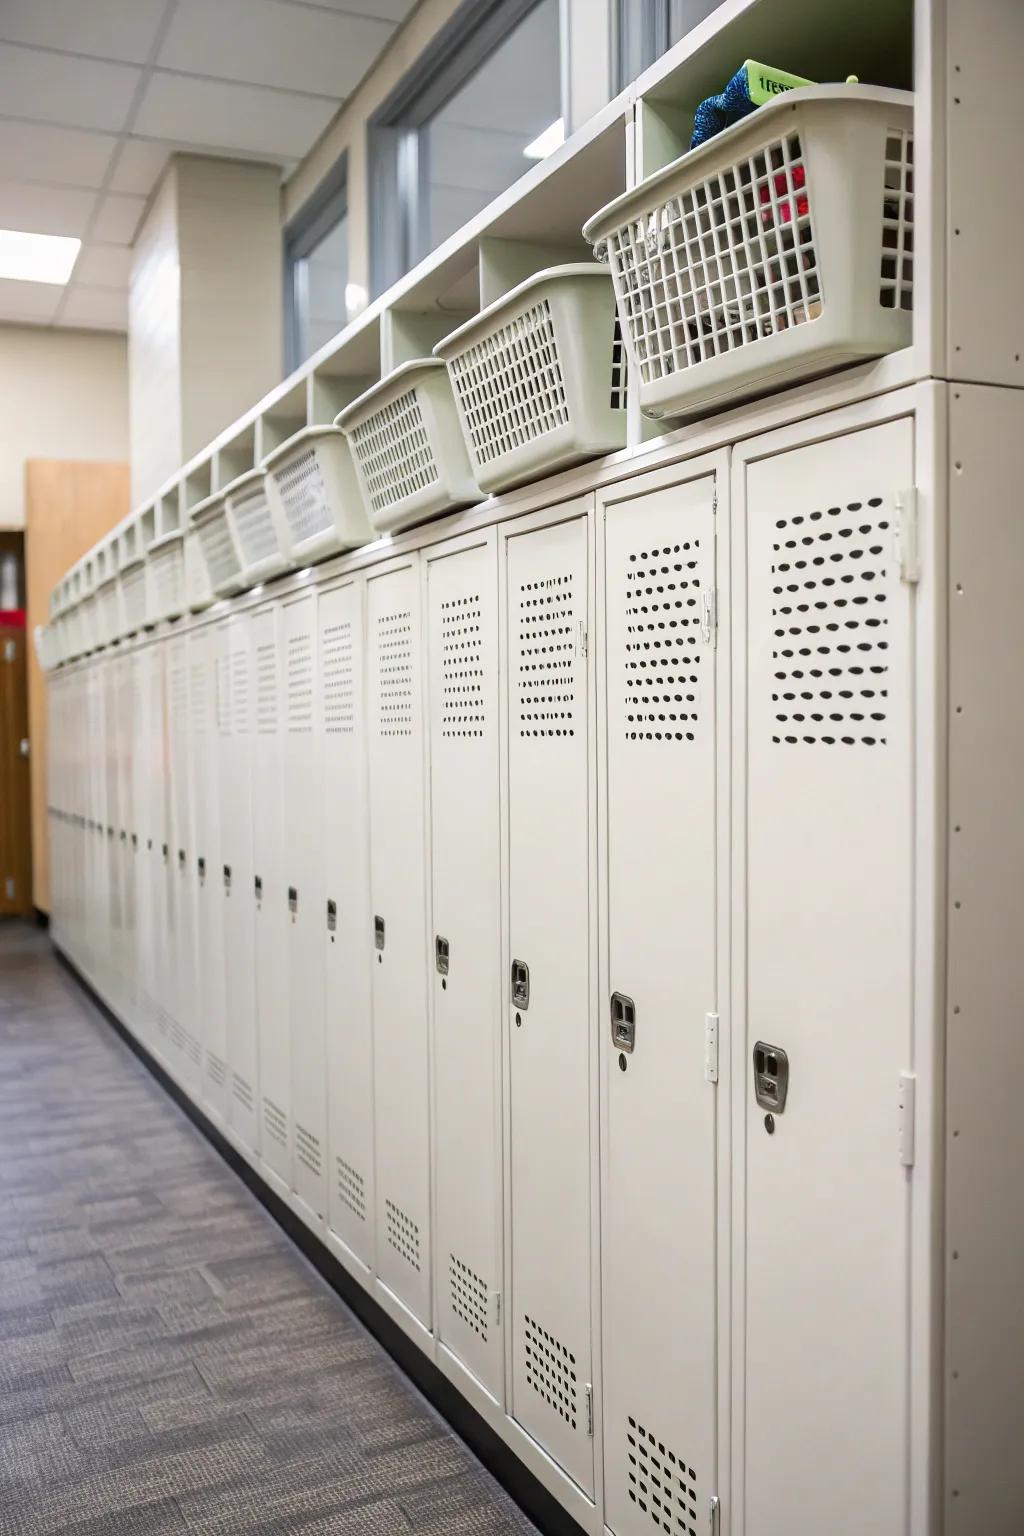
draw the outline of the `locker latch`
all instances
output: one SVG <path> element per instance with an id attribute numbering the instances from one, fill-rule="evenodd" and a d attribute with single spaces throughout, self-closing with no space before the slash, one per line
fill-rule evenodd
<path id="1" fill-rule="evenodd" d="M 108 839 L 113 839 L 115 829 L 112 825 L 108 825 L 106 829 Z"/>
<path id="2" fill-rule="evenodd" d="M 131 842 L 133 850 L 137 852 L 138 846 L 138 836 L 134 831 L 131 835 Z"/>
<path id="3" fill-rule="evenodd" d="M 197 866 L 198 876 L 201 883 L 205 882 L 206 868 L 206 861 L 204 856 L 197 856 Z"/>
<path id="4" fill-rule="evenodd" d="M 449 974 L 450 956 L 449 941 L 438 934 L 435 938 L 435 963 L 437 972 L 444 977 Z"/>
<path id="5" fill-rule="evenodd" d="M 611 1030 L 613 1047 L 618 1051 L 628 1054 L 634 1052 L 636 1020 L 634 1001 L 624 994 L 615 991 L 611 998 Z"/>
<path id="6" fill-rule="evenodd" d="M 167 843 L 162 843 L 162 856 L 165 862 L 168 858 L 169 851 Z"/>
<path id="7" fill-rule="evenodd" d="M 119 834 L 119 840 L 122 844 L 126 843 L 127 838 L 127 834 L 125 829 L 120 829 Z"/>
<path id="8" fill-rule="evenodd" d="M 297 913 L 298 899 L 297 887 L 292 886 L 288 888 L 287 898 L 288 900 L 288 910 L 293 915 Z"/>
<path id="9" fill-rule="evenodd" d="M 511 968 L 512 1000 L 513 1006 L 519 1009 L 525 1010 L 529 1008 L 530 990 L 529 967 L 523 962 L 513 959 Z"/>
<path id="10" fill-rule="evenodd" d="M 374 920 L 374 940 L 376 950 L 383 951 L 385 946 L 385 920 L 380 915 L 375 915 Z"/>
<path id="11" fill-rule="evenodd" d="M 785 1106 L 788 1088 L 789 1066 L 787 1053 L 783 1049 L 759 1040 L 753 1048 L 753 1064 L 755 1095 L 758 1106 L 773 1113 L 783 1113 Z"/>
<path id="12" fill-rule="evenodd" d="M 337 928 L 337 909 L 336 902 L 332 899 L 328 899 L 326 905 L 327 927 L 328 931 L 334 933 Z"/>
<path id="13" fill-rule="evenodd" d="M 225 891 L 230 895 L 231 883 L 231 867 L 226 864 L 223 867 L 223 883 Z"/>
<path id="14" fill-rule="evenodd" d="M 180 870 L 184 871 L 186 864 L 186 854 L 184 849 L 179 848 L 178 853 L 178 864 Z"/>
<path id="15" fill-rule="evenodd" d="M 259 902 L 262 900 L 263 890 L 262 876 L 254 875 L 254 892 L 256 901 Z"/>

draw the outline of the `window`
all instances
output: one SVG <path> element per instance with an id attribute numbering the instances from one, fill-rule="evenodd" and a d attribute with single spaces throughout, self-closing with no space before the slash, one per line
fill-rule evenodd
<path id="1" fill-rule="evenodd" d="M 348 251 L 348 231 L 345 168 L 342 161 L 287 228 L 285 235 L 285 323 L 286 365 L 290 372 L 344 327 L 347 321 Z"/>
<path id="2" fill-rule="evenodd" d="M 623 89 L 658 58 L 716 9 L 721 0 L 618 0 L 618 87 Z"/>
<path id="3" fill-rule="evenodd" d="M 380 293 L 522 175 L 543 152 L 560 141 L 561 91 L 559 0 L 467 0 L 437 41 L 377 117 L 371 129 L 371 238 L 374 293 Z"/>

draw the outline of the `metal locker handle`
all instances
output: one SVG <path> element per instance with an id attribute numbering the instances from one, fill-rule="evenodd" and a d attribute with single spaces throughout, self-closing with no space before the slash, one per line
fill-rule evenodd
<path id="1" fill-rule="evenodd" d="M 385 944 L 385 922 L 382 916 L 375 915 L 374 920 L 374 936 L 375 948 L 379 951 L 383 951 Z"/>
<path id="2" fill-rule="evenodd" d="M 205 857 L 199 856 L 197 859 L 197 870 L 200 881 L 205 881 L 206 865 Z"/>
<path id="3" fill-rule="evenodd" d="M 449 940 L 439 935 L 435 935 L 435 964 L 437 972 L 443 976 L 448 976 L 450 967 L 450 949 Z"/>
<path id="4" fill-rule="evenodd" d="M 223 867 L 223 881 L 224 887 L 227 892 L 230 892 L 232 875 L 231 874 L 231 867 L 226 864 Z"/>
<path id="5" fill-rule="evenodd" d="M 257 901 L 262 900 L 263 890 L 262 876 L 254 875 L 254 894 Z"/>
<path id="6" fill-rule="evenodd" d="M 327 916 L 327 928 L 330 933 L 336 931 L 337 925 L 337 907 L 336 902 L 332 899 L 328 899 L 326 904 Z"/>
<path id="7" fill-rule="evenodd" d="M 297 912 L 298 896 L 297 888 L 291 885 L 288 889 L 288 909 L 293 914 Z"/>
<path id="8" fill-rule="evenodd" d="M 631 1054 L 635 1050 L 636 1018 L 635 1003 L 629 996 L 616 991 L 612 995 L 610 1004 L 612 1041 L 615 1049 L 626 1054 Z"/>
<path id="9" fill-rule="evenodd" d="M 530 985 L 529 968 L 527 964 L 517 959 L 513 959 L 511 968 L 512 1000 L 513 1006 L 522 1010 L 528 1009 L 530 996 Z"/>
<path id="10" fill-rule="evenodd" d="M 755 1098 L 758 1106 L 772 1113 L 780 1114 L 784 1111 L 788 1092 L 789 1069 L 788 1054 L 784 1049 L 763 1041 L 758 1041 L 754 1044 L 752 1061 L 754 1077 Z"/>
<path id="11" fill-rule="evenodd" d="M 178 852 L 178 863 L 181 870 L 185 870 L 186 858 L 185 850 L 179 847 Z"/>

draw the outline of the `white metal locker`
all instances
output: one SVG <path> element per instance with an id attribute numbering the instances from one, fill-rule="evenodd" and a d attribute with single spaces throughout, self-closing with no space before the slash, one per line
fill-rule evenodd
<path id="1" fill-rule="evenodd" d="M 511 1124 L 512 1406 L 515 1418 L 589 1495 L 595 1486 L 592 1425 L 592 1185 L 592 1085 L 596 1071 L 596 1043 L 592 1030 L 590 884 L 593 799 L 589 746 L 592 720 L 588 632 L 590 583 L 588 517 L 580 514 L 508 537 L 506 578 L 508 714 L 509 934 L 512 964 L 509 1035 Z"/>
<path id="2" fill-rule="evenodd" d="M 716 1115 L 714 1079 L 717 1074 L 716 863 L 716 474 L 706 461 L 678 483 L 642 482 L 605 505 L 604 581 L 605 621 L 607 988 L 601 1031 L 603 1068 L 602 1217 L 603 1422 L 606 1525 L 619 1536 L 640 1536 L 655 1525 L 681 1536 L 708 1530 L 710 1500 L 719 1496 L 716 1462 Z"/>
<path id="3" fill-rule="evenodd" d="M 176 1003 L 172 943 L 175 915 L 173 903 L 174 877 L 170 854 L 171 820 L 171 763 L 170 740 L 167 723 L 166 676 L 166 645 L 156 642 L 149 648 L 150 674 L 150 693 L 149 730 L 152 771 L 151 800 L 153 906 L 153 968 L 159 1050 L 172 1071 L 180 1055 L 173 1037 Z"/>
<path id="4" fill-rule="evenodd" d="M 202 1069 L 202 1047 L 197 1028 L 196 1001 L 196 949 L 194 879 L 189 857 L 194 847 L 191 799 L 191 759 L 189 735 L 189 686 L 187 641 L 185 635 L 177 635 L 167 643 L 167 718 L 170 737 L 169 762 L 172 782 L 169 862 L 171 891 L 170 962 L 174 978 L 174 1008 L 171 1027 L 172 1040 L 181 1058 L 181 1073 L 188 1084 L 198 1086 Z"/>
<path id="5" fill-rule="evenodd" d="M 502 1288 L 501 999 L 501 883 L 500 864 L 497 544 L 493 531 L 430 552 L 426 559 L 433 943 L 432 1005 L 433 1146 L 437 1324 L 439 1339 L 500 1402 L 503 1396 L 504 1346 L 500 1301 Z"/>
<path id="6" fill-rule="evenodd" d="M 207 626 L 191 632 L 188 643 L 195 842 L 193 872 L 195 884 L 196 932 L 197 1012 L 200 1020 L 203 1045 L 202 1097 L 205 1108 L 221 1124 L 226 1116 L 225 1057 L 226 992 L 224 954 L 224 913 L 219 800 L 221 740 L 219 730 L 222 704 L 218 695 L 217 632 Z"/>
<path id="7" fill-rule="evenodd" d="M 100 742 L 98 754 L 104 779 L 104 801 L 101 814 L 103 824 L 100 838 L 106 893 L 104 913 L 105 929 L 102 946 L 103 970 L 107 987 L 119 1012 L 124 1010 L 123 900 L 121 886 L 121 871 L 117 831 L 120 813 L 120 752 L 117 680 L 118 655 L 109 652 L 97 664 L 103 709 L 104 735 Z"/>
<path id="8" fill-rule="evenodd" d="M 154 696 L 153 674 L 157 654 L 155 646 L 147 645 L 134 652 L 136 701 L 135 722 L 135 760 L 137 765 L 133 851 L 135 855 L 137 902 L 137 942 L 139 997 L 139 1026 L 142 1037 L 156 1049 L 159 1010 L 156 921 L 156 866 L 154 858 L 155 808 L 159 794 L 158 769 L 154 758 L 152 741 Z"/>
<path id="9" fill-rule="evenodd" d="M 286 716 L 284 763 L 284 866 L 288 920 L 288 985 L 294 1151 L 291 1188 L 312 1216 L 323 1219 L 326 1209 L 326 1052 L 324 1032 L 324 935 L 326 902 L 323 891 L 323 853 L 317 731 L 317 659 L 316 594 L 311 592 L 283 604 Z"/>
<path id="10" fill-rule="evenodd" d="M 117 682 L 120 774 L 120 801 L 117 834 L 123 905 L 123 954 L 125 973 L 124 989 L 126 1021 L 134 1030 L 138 1011 L 138 996 L 135 865 L 137 856 L 132 847 L 132 834 L 135 824 L 134 796 L 135 792 L 134 752 L 135 732 L 135 656 L 129 652 L 122 652 L 117 663 Z"/>
<path id="11" fill-rule="evenodd" d="M 251 789 L 251 748 L 255 706 L 249 617 L 238 614 L 219 629 L 219 641 L 228 671 L 229 732 L 223 737 L 220 758 L 220 832 L 222 865 L 231 873 L 222 875 L 226 990 L 227 1119 L 241 1142 L 252 1152 L 258 1147 L 258 1077 L 254 975 L 253 831 Z"/>
<path id="12" fill-rule="evenodd" d="M 284 865 L 283 687 L 281 657 L 281 609 L 276 605 L 259 610 L 251 619 L 256 701 L 256 734 L 252 764 L 255 939 L 255 982 L 261 1115 L 260 1150 L 266 1174 L 281 1195 L 291 1188 L 291 1079 L 288 1012 L 288 919 Z"/>
<path id="13" fill-rule="evenodd" d="M 366 760 L 364 585 L 359 577 L 320 594 L 318 604 L 320 699 L 319 736 L 321 755 L 321 833 L 324 851 L 325 909 L 325 1008 L 330 1162 L 328 1198 L 328 1228 L 368 1270 L 374 1263 L 373 1070 L 371 971 L 368 823 Z"/>
<path id="14" fill-rule="evenodd" d="M 374 927 L 365 940 L 374 946 L 373 999 L 378 1277 L 426 1329 L 431 1327 L 430 1248 L 425 834 L 419 564 L 416 556 L 380 568 L 367 578 L 367 699 L 371 850 L 371 903 Z"/>
<path id="15" fill-rule="evenodd" d="M 736 468 L 736 613 L 744 604 L 746 623 L 738 670 L 735 823 L 739 889 L 746 891 L 746 931 L 733 950 L 739 963 L 737 1028 L 745 1023 L 744 1102 L 735 1154 L 745 1220 L 733 1323 L 744 1441 L 738 1460 L 746 1536 L 827 1530 L 834 1536 L 903 1530 L 907 1500 L 909 1169 L 901 1164 L 899 1121 L 901 1077 L 910 1060 L 913 964 L 913 587 L 901 579 L 897 499 L 914 481 L 913 424 L 907 417 L 810 445 L 758 457 Z M 761 1104 L 755 1101 L 754 1055 L 766 1075 Z M 779 1102 L 786 1061 L 789 1085 L 784 1107 Z"/>

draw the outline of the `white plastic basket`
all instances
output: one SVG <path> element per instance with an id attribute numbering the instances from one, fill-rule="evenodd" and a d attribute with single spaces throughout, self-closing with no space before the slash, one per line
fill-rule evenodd
<path id="1" fill-rule="evenodd" d="M 150 544 L 146 557 L 147 591 L 146 611 L 147 623 L 154 624 L 179 617 L 186 611 L 183 534 L 179 529 L 168 533 Z"/>
<path id="2" fill-rule="evenodd" d="M 266 474 L 267 490 L 293 564 L 302 566 L 357 547 L 373 539 L 349 443 L 337 426 L 322 426 L 303 429 L 265 458 L 263 465 Z"/>
<path id="3" fill-rule="evenodd" d="M 241 590 L 243 586 L 241 560 L 226 514 L 224 493 L 216 493 L 196 505 L 191 512 L 191 524 L 198 535 L 210 582 L 214 595 L 220 597 L 231 595 Z"/>
<path id="4" fill-rule="evenodd" d="M 211 604 L 214 596 L 198 531 L 193 526 L 184 535 L 184 559 L 185 591 L 188 608 L 192 612 L 199 612 Z"/>
<path id="5" fill-rule="evenodd" d="M 120 639 L 121 631 L 120 609 L 117 574 L 111 573 L 98 587 L 95 595 L 96 615 L 96 638 L 99 646 L 108 646 Z"/>
<path id="6" fill-rule="evenodd" d="M 237 478 L 224 491 L 227 521 L 240 564 L 239 587 L 248 587 L 269 579 L 288 569 L 287 546 L 276 510 L 269 496 L 263 469 L 256 468 Z"/>
<path id="7" fill-rule="evenodd" d="M 121 600 L 122 630 L 124 635 L 133 635 L 141 631 L 147 624 L 147 585 L 146 568 L 142 555 L 137 555 L 128 565 L 123 564 L 119 577 Z"/>
<path id="8" fill-rule="evenodd" d="M 44 672 L 48 673 L 54 669 L 58 663 L 57 639 L 54 625 L 52 623 L 45 625 L 39 625 L 34 628 L 33 637 L 36 656 L 39 665 Z"/>
<path id="9" fill-rule="evenodd" d="M 377 532 L 393 532 L 483 498 L 472 473 L 445 365 L 434 359 L 419 359 L 400 366 L 340 413 L 336 420 L 349 441 L 367 514 Z"/>
<path id="10" fill-rule="evenodd" d="M 99 632 L 96 596 L 91 592 L 81 598 L 76 610 L 78 622 L 77 633 L 78 655 L 88 655 L 95 651 L 99 644 Z"/>
<path id="11" fill-rule="evenodd" d="M 632 375 L 644 411 L 651 416 L 687 415 L 911 344 L 912 334 L 913 254 L 913 97 L 908 93 L 862 86 L 838 85 L 796 89 L 773 101 L 615 200 L 587 223 L 583 233 L 610 264 Z"/>
<path id="12" fill-rule="evenodd" d="M 624 359 L 617 325 L 614 292 L 606 269 L 591 262 L 543 270 L 516 287 L 439 343 L 434 354 L 445 361 L 454 390 L 462 428 L 476 480 L 484 491 L 494 492 L 624 446 L 626 434 L 626 397 Z"/>

